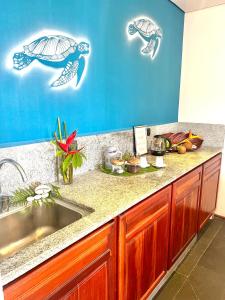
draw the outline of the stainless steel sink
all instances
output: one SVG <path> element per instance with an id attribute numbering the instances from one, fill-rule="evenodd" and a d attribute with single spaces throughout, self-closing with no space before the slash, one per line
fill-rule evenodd
<path id="1" fill-rule="evenodd" d="M 0 216 L 0 260 L 14 254 L 29 245 L 35 242 L 78 220 L 94 211 L 93 209 L 82 205 L 71 202 L 66 199 L 61 200 L 56 200 L 54 204 L 47 206 L 44 204 L 37 206 L 32 205 L 17 209 L 13 211 Z"/>

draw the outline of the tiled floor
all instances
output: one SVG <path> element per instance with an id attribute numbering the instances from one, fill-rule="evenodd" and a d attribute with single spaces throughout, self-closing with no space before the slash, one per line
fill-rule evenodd
<path id="1" fill-rule="evenodd" d="M 210 221 L 201 234 L 197 242 L 188 255 L 159 293 L 153 300 L 225 300 L 225 221 L 216 217 L 214 220 Z"/>

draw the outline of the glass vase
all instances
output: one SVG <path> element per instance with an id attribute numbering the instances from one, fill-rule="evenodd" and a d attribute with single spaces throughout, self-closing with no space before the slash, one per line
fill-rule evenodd
<path id="1" fill-rule="evenodd" d="M 63 183 L 66 185 L 72 184 L 73 182 L 73 168 L 72 164 L 70 164 L 66 171 L 67 172 L 65 172 L 62 174 L 63 178 Z"/>

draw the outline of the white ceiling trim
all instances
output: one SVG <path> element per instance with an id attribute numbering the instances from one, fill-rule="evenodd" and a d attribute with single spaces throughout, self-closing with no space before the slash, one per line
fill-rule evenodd
<path id="1" fill-rule="evenodd" d="M 225 0 L 169 0 L 172 2 L 180 8 L 185 12 L 192 12 L 197 10 L 201 10 L 207 8 L 220 5 L 225 4 Z"/>

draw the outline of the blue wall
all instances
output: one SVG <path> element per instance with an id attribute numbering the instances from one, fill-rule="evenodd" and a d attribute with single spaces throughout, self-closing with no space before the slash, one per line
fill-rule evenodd
<path id="1" fill-rule="evenodd" d="M 177 121 L 181 63 L 184 14 L 168 0 L 71 0 L 42 0 L 38 1 L 20 0 L 2 1 L 0 17 L 0 145 L 3 146 L 44 140 L 51 138 L 52 134 L 56 127 L 56 120 L 57 116 L 67 121 L 69 129 L 79 128 L 79 134 L 83 135 L 129 128 L 134 125 L 147 124 L 160 124 Z M 6 58 L 10 50 L 23 40 L 44 29 L 49 29 L 67 32 L 74 36 L 86 36 L 90 41 L 92 48 L 87 75 L 80 89 L 74 90 L 70 88 L 60 91 L 50 88 L 48 84 L 52 74 L 39 69 L 33 68 L 25 77 L 17 76 L 5 67 Z M 161 27 L 164 35 L 157 58 L 152 62 L 149 57 L 138 54 L 142 43 L 141 39 L 136 39 L 131 42 L 127 40 L 125 29 L 128 21 L 139 15 L 146 15 L 153 18 Z"/>

